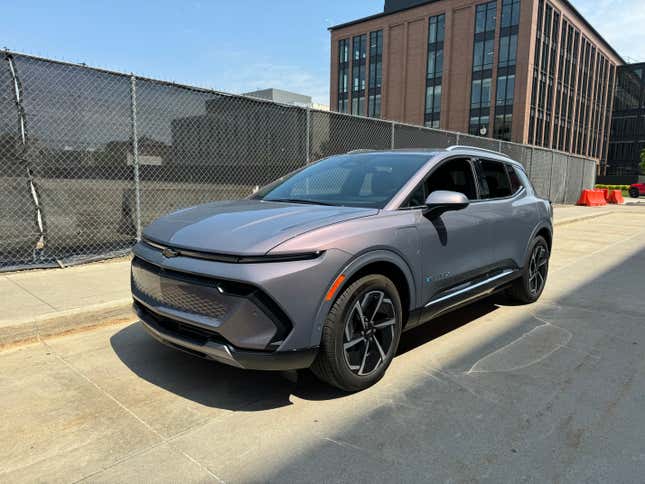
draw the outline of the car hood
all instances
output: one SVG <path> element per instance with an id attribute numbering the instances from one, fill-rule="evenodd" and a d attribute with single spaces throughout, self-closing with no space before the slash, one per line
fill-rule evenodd
<path id="1" fill-rule="evenodd" d="M 144 230 L 144 237 L 151 241 L 183 249 L 224 254 L 245 255 L 264 255 L 273 248 L 289 239 L 315 229 L 353 219 L 378 214 L 378 209 L 326 206 L 269 202 L 254 200 L 242 200 L 230 202 L 216 202 L 182 210 L 160 218 L 155 221 Z"/>

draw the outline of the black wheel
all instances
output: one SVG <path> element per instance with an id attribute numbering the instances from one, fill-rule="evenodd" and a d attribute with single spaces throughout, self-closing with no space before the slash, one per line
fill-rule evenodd
<path id="1" fill-rule="evenodd" d="M 522 303 L 529 304 L 538 300 L 544 290 L 547 280 L 550 254 L 548 245 L 544 237 L 538 236 L 532 242 L 529 253 L 529 259 L 527 265 L 524 270 L 522 277 L 516 280 L 509 290 L 509 295 L 514 299 Z"/>
<path id="2" fill-rule="evenodd" d="M 399 294 L 392 281 L 381 275 L 368 275 L 351 284 L 340 296 L 331 308 L 323 327 L 320 351 L 311 369 L 318 378 L 336 387 L 349 392 L 359 391 L 373 385 L 382 378 L 396 353 L 402 328 L 402 309 Z"/>
<path id="3" fill-rule="evenodd" d="M 639 190 L 636 188 L 634 187 L 629 189 L 629 194 L 631 198 L 639 198 L 640 194 Z"/>

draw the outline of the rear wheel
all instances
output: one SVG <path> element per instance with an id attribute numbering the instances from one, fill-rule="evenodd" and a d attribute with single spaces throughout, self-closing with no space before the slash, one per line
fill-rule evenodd
<path id="1" fill-rule="evenodd" d="M 529 253 L 529 260 L 527 266 L 524 270 L 522 277 L 516 280 L 509 290 L 509 295 L 514 299 L 522 303 L 529 304 L 538 300 L 544 290 L 547 280 L 550 254 L 548 245 L 546 241 L 542 236 L 538 236 L 532 242 Z"/>
<path id="2" fill-rule="evenodd" d="M 629 189 L 629 194 L 631 198 L 639 198 L 640 194 L 639 188 L 633 187 Z"/>
<path id="3" fill-rule="evenodd" d="M 402 309 L 399 294 L 391 280 L 381 275 L 368 275 L 351 284 L 340 296 L 332 307 L 323 326 L 321 346 L 318 356 L 311 369 L 318 378 L 343 390 L 352 392 L 364 389 L 374 384 L 382 378 L 396 353 L 402 328 Z"/>

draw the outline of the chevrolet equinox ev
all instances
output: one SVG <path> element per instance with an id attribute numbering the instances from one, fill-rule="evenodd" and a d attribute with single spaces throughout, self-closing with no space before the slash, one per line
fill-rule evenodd
<path id="1" fill-rule="evenodd" d="M 215 202 L 177 211 L 152 222 L 135 248 L 130 279 L 135 310 L 148 332 L 162 343 L 198 356 L 245 369 L 274 370 L 311 369 L 320 379 L 346 391 L 360 391 L 381 379 L 396 353 L 401 333 L 466 304 L 502 290 L 522 304 L 538 300 L 546 284 L 552 238 L 552 207 L 548 201 L 537 196 L 522 165 L 499 153 L 459 145 L 445 150 L 359 151 L 326 158 L 279 179 L 243 200 Z"/>

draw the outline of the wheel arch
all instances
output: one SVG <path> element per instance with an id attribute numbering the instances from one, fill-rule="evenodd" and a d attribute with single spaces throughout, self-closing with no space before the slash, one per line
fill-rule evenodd
<path id="1" fill-rule="evenodd" d="M 361 254 L 349 262 L 339 273 L 335 280 L 344 275 L 342 282 L 336 289 L 331 300 L 324 300 L 319 309 L 314 329 L 313 340 L 315 346 L 319 343 L 323 324 L 327 314 L 342 292 L 355 281 L 368 274 L 381 274 L 390 279 L 396 286 L 400 296 L 403 310 L 403 321 L 404 327 L 416 303 L 416 285 L 413 271 L 407 262 L 398 254 L 389 250 L 380 249 Z M 330 281 L 329 287 L 331 287 L 335 281 Z"/>
<path id="2" fill-rule="evenodd" d="M 374 274 L 383 275 L 392 281 L 396 287 L 401 299 L 401 304 L 403 311 L 403 327 L 407 323 L 408 317 L 411 310 L 411 303 L 412 299 L 410 291 L 410 286 L 404 272 L 397 265 L 390 261 L 381 260 L 370 262 L 363 266 L 352 274 L 346 281 L 343 287 L 348 287 L 354 282 L 362 277 Z M 334 302 L 342 292 L 343 288 L 337 291 L 333 301 Z"/>
<path id="3" fill-rule="evenodd" d="M 551 224 L 544 223 L 539 225 L 535 228 L 527 242 L 522 263 L 523 263 L 522 267 L 525 268 L 529 257 L 529 252 L 531 244 L 536 237 L 541 236 L 546 240 L 550 255 L 553 241 L 553 229 Z"/>

